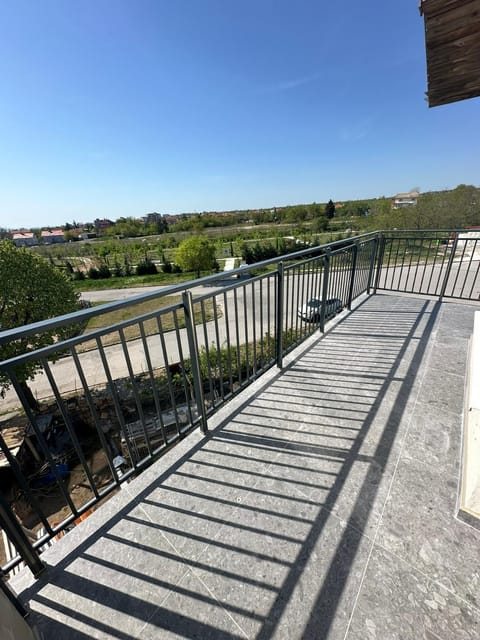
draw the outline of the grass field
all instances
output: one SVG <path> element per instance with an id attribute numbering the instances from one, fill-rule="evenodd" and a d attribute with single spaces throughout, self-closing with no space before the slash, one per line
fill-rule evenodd
<path id="1" fill-rule="evenodd" d="M 110 312 L 91 318 L 82 333 L 86 335 L 94 330 L 110 326 L 117 323 L 129 320 L 148 313 L 178 304 L 182 299 L 180 295 L 168 296 L 135 305 Z M 138 322 L 125 327 L 123 331 L 127 341 L 134 340 L 141 337 Z M 169 332 L 175 328 L 174 316 L 173 312 L 164 312 L 161 316 L 162 329 Z M 153 335 L 159 332 L 156 318 L 151 318 L 143 323 L 145 335 Z M 106 346 L 120 343 L 120 335 L 117 330 L 102 337 L 102 343 Z M 206 300 L 204 304 L 205 320 L 210 322 L 214 317 L 214 306 L 212 300 Z M 87 340 L 78 347 L 79 352 L 96 349 L 96 340 Z M 194 318 L 195 324 L 199 324 L 203 321 L 200 304 L 196 303 L 194 307 Z M 185 325 L 184 310 L 180 308 L 177 312 L 178 326 L 182 329 Z M 217 316 L 221 317 L 221 309 L 217 308 Z M 98 302 L 95 306 L 106 303 Z"/>

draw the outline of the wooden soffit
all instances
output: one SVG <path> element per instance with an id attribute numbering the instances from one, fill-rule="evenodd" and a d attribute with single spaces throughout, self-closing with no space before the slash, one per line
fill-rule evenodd
<path id="1" fill-rule="evenodd" d="M 429 106 L 433 107 L 479 96 L 480 92 L 480 0 L 420 0 L 420 12 L 424 19 L 425 29 L 428 89 L 427 94 Z"/>

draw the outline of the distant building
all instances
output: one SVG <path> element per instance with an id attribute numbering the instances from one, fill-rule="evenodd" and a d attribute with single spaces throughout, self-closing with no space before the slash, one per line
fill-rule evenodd
<path id="1" fill-rule="evenodd" d="M 97 219 L 94 221 L 94 225 L 98 233 L 99 232 L 100 233 L 105 230 L 113 226 L 114 222 L 108 219 Z"/>
<path id="2" fill-rule="evenodd" d="M 87 231 L 83 231 L 78 235 L 79 240 L 87 240 L 92 239 L 97 237 L 97 234 L 94 232 Z"/>
<path id="3" fill-rule="evenodd" d="M 46 244 L 60 243 L 65 242 L 64 230 L 60 229 L 55 229 L 51 230 L 41 230 L 41 237 L 42 241 Z"/>
<path id="4" fill-rule="evenodd" d="M 394 196 L 392 200 L 392 209 L 398 209 L 406 207 L 416 206 L 419 196 L 419 192 L 414 192 L 404 193 L 400 193 Z"/>
<path id="5" fill-rule="evenodd" d="M 33 232 L 20 230 L 18 231 L 12 231 L 12 239 L 17 247 L 34 246 L 39 244 L 37 238 Z"/>
<path id="6" fill-rule="evenodd" d="M 156 223 L 163 218 L 162 214 L 155 212 L 151 212 L 153 213 L 149 213 L 142 217 L 142 221 L 146 224 L 154 224 Z"/>

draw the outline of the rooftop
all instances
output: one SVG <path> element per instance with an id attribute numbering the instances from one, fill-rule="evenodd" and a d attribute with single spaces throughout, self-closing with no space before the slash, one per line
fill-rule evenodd
<path id="1" fill-rule="evenodd" d="M 475 304 L 440 303 L 426 298 L 379 294 L 362 298 L 354 311 L 341 314 L 322 338 L 316 333 L 284 360 L 285 369 L 269 371 L 210 418 L 210 435 L 194 432 L 116 494 L 108 503 L 41 555 L 50 568 L 35 582 L 26 570 L 11 581 L 31 610 L 31 618 L 46 638 L 85 640 L 89 638 L 251 638 L 380 639 L 471 639 L 480 637 L 479 568 L 480 532 L 456 518 L 467 344 L 472 330 Z"/>

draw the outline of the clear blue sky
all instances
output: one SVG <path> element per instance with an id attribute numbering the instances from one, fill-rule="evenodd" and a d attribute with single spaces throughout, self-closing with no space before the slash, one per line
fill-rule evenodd
<path id="1" fill-rule="evenodd" d="M 0 3 L 0 226 L 10 228 L 61 224 L 103 217 L 140 216 L 153 210 L 165 213 L 263 207 L 304 202 L 351 199 L 389 195 L 418 185 L 422 191 L 479 183 L 480 155 L 480 100 L 476 99 L 433 109 L 425 103 L 426 77 L 423 22 L 418 12 L 418 0 L 321 2 L 314 0 L 44 0 Z"/>

